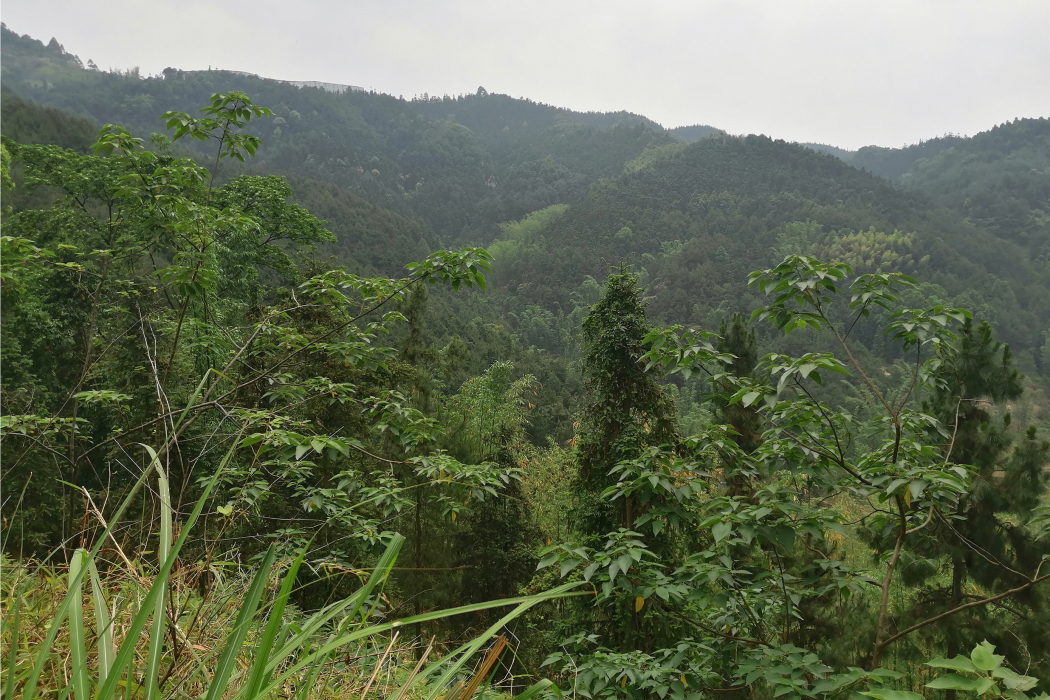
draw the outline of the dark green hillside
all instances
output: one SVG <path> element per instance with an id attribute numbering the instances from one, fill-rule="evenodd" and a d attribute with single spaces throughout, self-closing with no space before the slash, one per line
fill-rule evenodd
<path id="1" fill-rule="evenodd" d="M 1025 247 L 1031 258 L 1044 263 L 1050 259 L 1050 225 L 1046 206 L 1050 199 L 1050 118 L 1035 119 L 1017 119 L 971 137 L 945 136 L 900 149 L 869 147 L 859 149 L 849 162 L 853 165 L 894 180 L 904 188 L 923 192 L 937 205 L 953 209 L 974 223 L 1002 238 Z"/>
<path id="2" fill-rule="evenodd" d="M 2 28 L 2 64 L 5 89 L 34 102 L 103 123 L 120 123 L 142 138 L 163 129 L 158 115 L 169 110 L 193 112 L 214 92 L 240 90 L 273 110 L 275 116 L 252 124 L 248 130 L 264 140 L 253 168 L 334 184 L 384 208 L 424 220 L 430 236 L 449 241 L 487 241 L 495 234 L 497 224 L 550 204 L 578 201 L 596 179 L 618 175 L 624 164 L 647 148 L 673 141 L 663 129 L 642 117 L 626 113 L 579 113 L 500 95 L 481 94 L 458 98 L 406 100 L 363 90 L 339 94 L 226 71 L 185 72 L 173 68 L 147 78 L 135 70 L 118 73 L 83 68 L 80 61 L 56 44 L 49 46 Z M 195 145 L 179 145 L 190 155 L 207 158 Z M 227 167 L 226 178 L 240 171 Z"/>
<path id="3" fill-rule="evenodd" d="M 0 129 L 3 135 L 21 143 L 32 144 L 50 144 L 72 149 L 84 153 L 95 140 L 99 127 L 90 120 L 70 115 L 60 110 L 41 106 L 28 102 L 9 92 L 3 92 L 0 101 Z"/>
<path id="4" fill-rule="evenodd" d="M 830 154 L 848 162 L 851 161 L 856 152 L 834 146 L 828 144 L 807 142 L 799 144 L 820 153 Z"/>
<path id="5" fill-rule="evenodd" d="M 1017 243 L 1029 249 L 1033 258 L 1044 263 L 1050 261 L 1050 118 L 1015 120 L 976 135 L 915 163 L 899 180 L 903 187 L 918 189 L 930 196 L 935 203 L 957 210 L 975 223 L 1000 237 Z"/>
<path id="6" fill-rule="evenodd" d="M 688 126 L 677 127 L 669 130 L 672 135 L 680 141 L 687 143 L 691 143 L 716 133 L 725 133 L 721 130 L 710 126 L 697 124 Z"/>
<path id="7" fill-rule="evenodd" d="M 602 280 L 612 266 L 625 259 L 647 274 L 651 311 L 664 322 L 712 324 L 727 311 L 748 310 L 754 302 L 740 291 L 748 271 L 776 264 L 786 253 L 810 253 L 848 262 L 861 272 L 899 269 L 940 286 L 928 292 L 976 309 L 999 326 L 999 332 L 1019 350 L 1036 350 L 1050 315 L 1047 273 L 1026 261 L 1023 249 L 1001 241 L 953 213 L 933 208 L 925 198 L 899 190 L 887 181 L 855 169 L 835 157 L 761 136 L 708 138 L 592 190 L 584 204 L 572 208 L 526 238 L 495 248 L 507 251 L 499 266 L 499 283 L 522 305 L 534 304 L 558 313 L 588 275 Z"/>
<path id="8" fill-rule="evenodd" d="M 357 263 L 385 275 L 395 276 L 401 273 L 407 263 L 427 257 L 431 247 L 426 241 L 426 230 L 422 223 L 373 204 L 335 185 L 292 176 L 288 179 L 293 191 L 292 200 L 326 222 L 326 228 L 334 234 L 338 241 L 318 247 L 318 256 L 333 255 L 343 264 Z"/>
<path id="9" fill-rule="evenodd" d="M 850 160 L 855 167 L 867 170 L 877 175 L 891 179 L 896 179 L 908 171 L 918 160 L 930 157 L 963 141 L 964 137 L 950 135 L 934 138 L 912 145 L 897 149 L 875 146 L 868 146 L 858 149 Z"/>

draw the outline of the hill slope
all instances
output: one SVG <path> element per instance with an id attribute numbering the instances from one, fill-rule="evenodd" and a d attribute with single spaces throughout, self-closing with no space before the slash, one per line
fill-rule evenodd
<path id="1" fill-rule="evenodd" d="M 166 110 L 195 111 L 213 92 L 240 90 L 274 111 L 274 119 L 262 120 L 251 129 L 264 140 L 257 167 L 338 185 L 380 206 L 424 220 L 432 235 L 446 241 L 485 241 L 495 235 L 497 223 L 552 204 L 578 201 L 597 179 L 618 174 L 625 163 L 649 147 L 672 142 L 672 135 L 643 117 L 626 113 L 597 114 L 577 112 L 484 92 L 460 98 L 407 100 L 358 90 L 337 94 L 253 76 L 221 71 L 187 72 L 167 68 L 162 76 L 143 77 L 136 71 L 117 73 L 86 69 L 56 42 L 49 46 L 3 27 L 1 40 L 4 87 L 22 97 L 103 123 L 120 123 L 142 137 L 162 129 L 158 116 Z"/>
<path id="2" fill-rule="evenodd" d="M 1025 247 L 1032 258 L 1045 265 L 1050 259 L 1050 118 L 1013 120 L 971 137 L 944 136 L 899 149 L 868 147 L 860 149 L 849 161 L 853 165 L 894 180 L 905 188 L 922 192 L 938 205 L 954 209 L 999 237 Z"/>
<path id="3" fill-rule="evenodd" d="M 714 324 L 726 311 L 749 311 L 756 301 L 739 292 L 748 272 L 775 264 L 787 253 L 807 253 L 844 260 L 860 271 L 902 270 L 932 284 L 923 294 L 969 307 L 998 324 L 1001 335 L 1023 352 L 1034 353 L 1050 320 L 1050 281 L 1045 268 L 1027 262 L 1024 250 L 929 202 L 925 197 L 898 189 L 886 180 L 858 171 L 835 157 L 764 136 L 707 138 L 594 188 L 585 200 L 529 234 L 497 245 L 506 255 L 499 263 L 499 283 L 519 307 L 534 305 L 557 313 L 588 276 L 601 278 L 623 259 L 645 270 L 650 286 L 650 308 L 663 322 Z"/>

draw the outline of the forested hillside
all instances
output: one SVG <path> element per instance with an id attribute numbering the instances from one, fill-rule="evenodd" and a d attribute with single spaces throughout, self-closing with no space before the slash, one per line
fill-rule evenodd
<path id="1" fill-rule="evenodd" d="M 273 110 L 274 119 L 248 130 L 265 139 L 254 167 L 334 184 L 385 208 L 424 220 L 432 237 L 451 242 L 491 239 L 498 223 L 550 205 L 577 201 L 596 179 L 618 174 L 623 164 L 649 147 L 670 142 L 674 139 L 655 123 L 631 113 L 599 114 L 580 113 L 501 95 L 479 94 L 460 98 L 417 97 L 411 100 L 361 91 L 337 94 L 224 71 L 186 72 L 172 69 L 153 77 L 85 69 L 77 58 L 64 52 L 57 42 L 47 47 L 29 37 L 20 37 L 5 27 L 2 31 L 2 65 L 4 88 L 36 103 L 93 119 L 97 124 L 118 123 L 144 138 L 159 130 L 158 114 L 170 110 L 191 111 L 217 90 L 242 90 Z"/>
<path id="2" fill-rule="evenodd" d="M 498 251 L 496 280 L 511 293 L 507 304 L 534 305 L 556 314 L 587 277 L 602 278 L 622 259 L 635 265 L 649 283 L 650 312 L 665 323 L 692 323 L 711 327 L 724 313 L 751 311 L 758 299 L 740 294 L 739 283 L 751 270 L 774 264 L 787 254 L 808 254 L 841 260 L 864 272 L 900 271 L 924 279 L 928 296 L 948 304 L 965 306 L 993 324 L 1030 370 L 1035 370 L 1050 320 L 1050 274 L 1044 264 L 1029 259 L 1025 247 L 1003 240 L 959 214 L 939 208 L 925 196 L 896 188 L 889 182 L 853 168 L 834 157 L 764 137 L 713 137 L 667 153 L 665 157 L 593 188 L 584 202 L 525 235 L 512 228 L 492 249 Z"/>
<path id="3" fill-rule="evenodd" d="M 904 149 L 845 150 L 695 126 L 667 129 L 631 112 L 584 113 L 491 93 L 409 99 L 360 90 L 338 94 L 225 71 L 108 72 L 3 26 L 0 420 L 2 697 L 318 699 L 489 700 L 938 699 L 1044 700 L 1050 665 L 1050 228 L 1050 120 L 1017 120 L 971 138 L 945 137 Z"/>

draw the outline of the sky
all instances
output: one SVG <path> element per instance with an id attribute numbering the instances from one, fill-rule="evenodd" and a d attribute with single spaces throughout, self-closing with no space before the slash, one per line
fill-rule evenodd
<path id="1" fill-rule="evenodd" d="M 216 67 L 290 80 L 315 80 L 356 85 L 400 96 L 472 93 L 479 88 L 582 111 L 632 110 L 668 127 L 702 123 L 736 134 L 760 133 L 792 141 L 826 143 L 852 149 L 869 144 L 897 147 L 947 133 L 970 135 L 1017 117 L 1050 116 L 1050 0 L 653 0 L 439 0 L 211 0 L 4 0 L 0 16 L 10 29 L 45 41 L 55 36 L 68 51 L 105 69 L 137 67 L 152 75 L 169 66 L 186 70 Z"/>

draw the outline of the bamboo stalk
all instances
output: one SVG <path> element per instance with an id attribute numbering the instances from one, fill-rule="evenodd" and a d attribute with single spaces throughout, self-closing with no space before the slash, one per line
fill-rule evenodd
<path id="1" fill-rule="evenodd" d="M 500 635 L 489 651 L 481 666 L 459 700 L 469 700 L 477 690 L 483 680 L 489 673 L 507 644 L 507 639 L 505 635 Z"/>
<path id="2" fill-rule="evenodd" d="M 432 651 L 435 637 L 433 635 L 427 648 L 419 660 L 408 678 L 397 695 L 396 700 L 402 700 L 411 686 L 414 680 L 426 662 L 429 655 Z"/>

